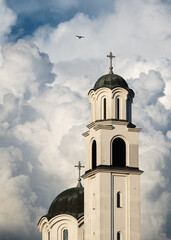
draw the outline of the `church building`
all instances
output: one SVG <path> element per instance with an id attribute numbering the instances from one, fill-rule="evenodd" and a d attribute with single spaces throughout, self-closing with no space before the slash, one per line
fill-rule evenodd
<path id="1" fill-rule="evenodd" d="M 59 194 L 54 200 L 50 206 L 48 213 L 39 220 L 38 227 L 42 234 L 42 240 L 140 240 L 140 175 L 144 172 L 139 170 L 138 149 L 138 134 L 141 129 L 136 127 L 132 122 L 132 106 L 134 95 L 134 91 L 130 89 L 126 81 L 120 76 L 113 73 L 112 60 L 114 56 L 110 53 L 108 56 L 110 59 L 110 69 L 109 74 L 104 75 L 97 80 L 93 88 L 89 91 L 88 95 L 91 106 L 91 122 L 87 126 L 88 130 L 83 135 L 86 140 L 86 153 L 85 172 L 82 177 L 84 180 L 84 189 L 81 183 L 80 170 L 82 167 L 80 161 L 77 167 L 79 168 L 79 177 L 77 186 L 66 190 Z"/>

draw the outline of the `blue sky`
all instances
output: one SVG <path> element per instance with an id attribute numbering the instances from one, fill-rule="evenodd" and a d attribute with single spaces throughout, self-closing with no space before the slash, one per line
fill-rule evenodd
<path id="1" fill-rule="evenodd" d="M 47 24 L 53 27 L 55 27 L 61 22 L 70 20 L 76 14 L 79 12 L 83 13 L 87 15 L 91 18 L 94 18 L 101 14 L 105 14 L 114 10 L 114 2 L 110 0 L 105 1 L 47 1 L 43 0 L 43 1 L 38 0 L 34 1 L 33 0 L 29 1 L 23 0 L 7 0 L 7 4 L 17 15 L 17 20 L 16 24 L 12 28 L 8 38 L 15 40 L 25 36 L 30 35 L 39 27 Z"/>
<path id="2" fill-rule="evenodd" d="M 133 123 L 142 128 L 140 135 L 140 168 L 145 171 L 141 179 L 141 210 L 142 240 L 148 239 L 153 240 L 171 240 L 171 192 L 170 188 L 171 176 L 171 90 L 171 31 L 170 27 L 171 17 L 171 2 L 162 0 L 129 0 L 108 1 L 52 0 L 47 1 L 35 0 L 0 0 L 0 143 L 0 182 L 3 192 L 0 196 L 0 239 L 16 240 L 41 239 L 41 235 L 37 228 L 37 222 L 47 211 L 52 200 L 62 191 L 77 184 L 77 172 L 73 166 L 80 161 L 85 164 L 85 143 L 81 133 L 86 131 L 86 126 L 90 121 L 90 106 L 87 93 L 94 85 L 98 78 L 109 71 L 109 61 L 106 56 L 111 50 L 116 57 L 114 61 L 114 72 L 124 77 L 129 85 L 135 91 L 135 97 L 133 105 Z M 85 38 L 80 40 L 74 36 L 80 34 Z"/>

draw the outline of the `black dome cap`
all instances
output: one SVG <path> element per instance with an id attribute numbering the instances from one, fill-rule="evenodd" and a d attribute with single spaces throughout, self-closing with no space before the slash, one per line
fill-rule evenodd
<path id="1" fill-rule="evenodd" d="M 125 90 L 129 90 L 129 88 L 127 82 L 120 76 L 116 74 L 110 73 L 105 75 L 104 75 L 98 79 L 94 86 L 94 89 L 95 91 L 100 88 L 105 87 L 112 89 L 116 87 L 121 87 L 127 89 Z"/>
<path id="2" fill-rule="evenodd" d="M 49 209 L 48 214 L 43 217 L 45 217 L 49 220 L 54 217 L 61 214 L 67 214 L 72 216 L 78 219 L 82 216 L 84 215 L 84 188 L 82 187 L 76 187 L 74 188 L 68 189 L 59 194 L 54 200 L 51 205 Z"/>

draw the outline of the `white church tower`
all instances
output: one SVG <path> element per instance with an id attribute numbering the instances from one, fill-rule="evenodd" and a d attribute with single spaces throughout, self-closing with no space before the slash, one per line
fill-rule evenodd
<path id="1" fill-rule="evenodd" d="M 86 137 L 86 160 L 85 173 L 82 177 L 84 178 L 84 240 L 140 240 L 140 176 L 143 172 L 139 170 L 138 151 L 138 136 L 140 129 L 132 124 L 132 115 L 131 111 L 134 94 L 133 90 L 129 88 L 125 80 L 120 76 L 113 73 L 112 60 L 114 56 L 110 52 L 110 70 L 109 74 L 100 77 L 95 84 L 94 88 L 90 90 L 88 95 L 91 105 L 91 123 L 87 126 L 88 130 L 82 135 Z"/>
<path id="2" fill-rule="evenodd" d="M 53 201 L 50 206 L 47 214 L 41 217 L 38 223 L 38 227 L 42 235 L 42 240 L 140 240 L 140 176 L 143 172 L 139 170 L 138 151 L 138 134 L 140 130 L 132 122 L 132 115 L 131 111 L 134 93 L 122 77 L 113 73 L 112 60 L 114 56 L 110 52 L 110 70 L 109 74 L 103 76 L 98 79 L 93 89 L 89 91 L 89 97 L 91 105 L 91 123 L 87 126 L 88 130 L 82 135 L 86 137 L 86 156 L 85 173 L 82 177 L 84 178 L 84 188 L 81 183 L 80 173 L 82 166 L 80 162 L 76 166 L 79 170 L 79 176 L 77 186 L 66 190 L 60 193 Z"/>

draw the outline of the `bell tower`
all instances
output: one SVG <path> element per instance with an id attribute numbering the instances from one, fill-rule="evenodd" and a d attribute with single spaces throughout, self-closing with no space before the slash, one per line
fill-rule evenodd
<path id="1" fill-rule="evenodd" d="M 90 90 L 88 94 L 91 105 L 91 123 L 87 126 L 88 130 L 83 135 L 86 139 L 86 158 L 85 173 L 82 177 L 84 178 L 84 210 L 85 232 L 85 240 L 140 240 L 140 176 L 143 172 L 139 170 L 138 151 L 138 134 L 141 129 L 136 127 L 132 122 L 132 112 L 131 112 L 134 95 L 133 91 L 122 77 L 113 73 L 112 60 L 114 57 L 111 52 L 108 56 L 110 59 L 110 73 L 99 78 L 95 84 L 93 89 Z"/>

